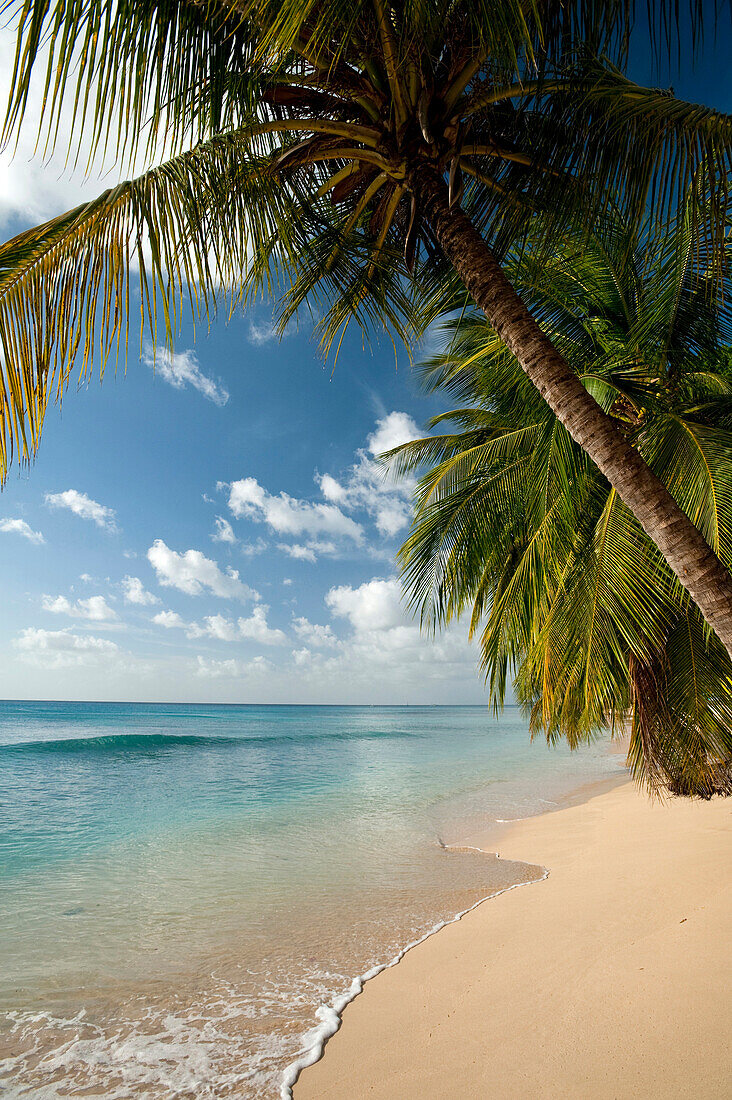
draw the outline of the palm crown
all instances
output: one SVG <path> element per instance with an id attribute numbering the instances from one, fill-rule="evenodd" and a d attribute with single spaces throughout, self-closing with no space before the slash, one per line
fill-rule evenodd
<path id="1" fill-rule="evenodd" d="M 536 253 L 551 256 L 557 236 L 578 211 L 589 230 L 614 192 L 632 219 L 650 206 L 657 218 L 669 213 L 681 188 L 695 192 L 692 218 L 702 218 L 711 276 L 721 278 L 732 133 L 730 119 L 629 82 L 611 62 L 623 62 L 633 13 L 631 0 L 525 3 L 521 0 L 135 0 L 7 0 L 2 10 L 17 19 L 18 47 L 5 130 L 8 139 L 23 120 L 34 71 L 46 69 L 41 145 L 54 145 L 61 107 L 72 103 L 75 131 L 124 166 L 136 155 L 160 162 L 73 211 L 20 235 L 0 248 L 0 476 L 16 447 L 26 459 L 36 452 L 49 397 L 63 393 L 75 363 L 85 375 L 94 358 L 101 369 L 128 330 L 132 265 L 140 271 L 142 320 L 154 340 L 160 326 L 171 340 L 185 308 L 204 316 L 223 298 L 231 310 L 252 295 L 282 287 L 281 322 L 307 303 L 329 347 L 354 315 L 367 329 L 387 327 L 406 341 L 424 323 L 423 286 L 453 269 L 570 432 L 611 480 L 732 653 L 732 580 L 707 543 L 535 323 L 496 262 L 516 237 L 531 225 Z M 652 13 L 668 28 L 668 6 L 661 0 Z"/>
<path id="2" fill-rule="evenodd" d="M 582 203 L 588 225 L 604 201 L 604 184 L 623 178 L 625 204 L 640 210 L 660 167 L 669 179 L 726 178 L 732 134 L 729 120 L 702 108 L 680 104 L 664 93 L 638 88 L 596 57 L 600 50 L 621 59 L 628 8 L 618 0 L 582 5 L 469 2 L 324 2 L 110 3 L 105 0 L 75 0 L 74 4 L 10 0 L 3 9 L 18 19 L 18 51 L 5 130 L 7 139 L 22 121 L 34 70 L 46 65 L 46 106 L 39 133 L 44 149 L 54 142 L 61 107 L 73 100 L 75 131 L 86 138 L 87 154 L 102 149 L 122 166 L 133 157 L 174 154 L 138 176 L 105 191 L 99 198 L 22 235 L 0 249 L 0 332 L 4 347 L 0 459 L 4 470 L 15 443 L 27 458 L 36 450 L 49 393 L 62 392 L 75 359 L 85 371 L 95 355 L 101 368 L 126 326 L 131 265 L 138 268 L 143 287 L 143 318 L 156 338 L 159 320 L 171 338 L 185 302 L 197 313 L 227 293 L 229 307 L 284 279 L 283 321 L 307 299 L 320 317 L 327 344 L 354 313 L 366 326 L 390 324 L 405 338 L 424 321 L 401 272 L 412 272 L 421 252 L 433 277 L 438 250 L 410 174 L 422 164 L 449 175 L 450 202 L 462 201 L 477 226 L 503 248 L 540 205 L 554 214 L 547 241 L 561 218 Z"/>
<path id="3" fill-rule="evenodd" d="M 436 627 L 469 611 L 471 631 L 480 635 L 481 660 L 496 706 L 503 703 L 510 674 L 515 676 L 517 697 L 531 712 L 532 728 L 576 743 L 631 716 L 631 763 L 649 784 L 697 794 L 729 788 L 732 753 L 732 662 L 630 512 L 527 382 L 517 364 L 480 317 L 473 313 L 452 324 L 450 349 L 423 368 L 428 386 L 448 390 L 463 406 L 434 420 L 434 428 L 453 420 L 458 430 L 405 445 L 391 455 L 402 471 L 431 466 L 421 480 L 412 534 L 400 552 L 407 591 L 426 622 Z M 648 227 L 639 235 L 616 217 L 592 241 L 568 232 L 553 262 L 537 264 L 530 246 L 507 260 L 511 274 L 556 344 L 680 502 L 727 566 L 732 560 L 732 384 L 727 344 L 732 333 L 729 297 L 706 294 L 688 207 L 661 237 Z"/>

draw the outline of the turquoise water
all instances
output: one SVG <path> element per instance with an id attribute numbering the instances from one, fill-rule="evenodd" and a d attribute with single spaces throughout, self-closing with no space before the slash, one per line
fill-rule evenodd
<path id="1" fill-rule="evenodd" d="M 0 923 L 3 963 L 0 975 L 0 1078 L 7 1096 L 207 1097 L 280 1095 L 282 1070 L 303 1051 L 318 1008 L 345 993 L 355 976 L 393 957 L 404 945 L 482 897 L 537 873 L 480 853 L 450 852 L 443 847 L 473 828 L 550 809 L 581 785 L 619 773 L 619 762 L 602 743 L 577 753 L 530 742 L 524 720 L 511 708 L 497 721 L 483 708 L 228 706 L 2 702 L 0 706 Z"/>

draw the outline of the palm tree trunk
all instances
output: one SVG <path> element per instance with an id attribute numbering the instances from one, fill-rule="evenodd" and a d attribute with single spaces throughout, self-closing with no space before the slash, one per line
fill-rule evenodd
<path id="1" fill-rule="evenodd" d="M 531 315 L 480 234 L 458 205 L 450 207 L 445 181 L 430 165 L 416 165 L 409 174 L 410 186 L 445 255 L 496 332 L 575 441 L 586 451 L 654 542 L 732 657 L 732 576 L 664 486 L 589 393 Z"/>

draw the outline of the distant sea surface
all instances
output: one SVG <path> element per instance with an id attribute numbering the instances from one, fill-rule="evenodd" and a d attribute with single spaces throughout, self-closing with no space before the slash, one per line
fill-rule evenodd
<path id="1" fill-rule="evenodd" d="M 318 1045 L 333 1020 L 332 1005 L 352 994 L 356 979 L 485 896 L 538 875 L 538 871 L 474 851 L 450 851 L 445 846 L 465 835 L 466 828 L 550 810 L 583 785 L 620 774 L 621 762 L 603 742 L 574 753 L 529 740 L 526 723 L 514 708 L 495 720 L 487 708 L 233 706 L 0 702 L 0 1093 L 4 1097 L 210 1098 L 287 1096 L 287 1068 Z"/>

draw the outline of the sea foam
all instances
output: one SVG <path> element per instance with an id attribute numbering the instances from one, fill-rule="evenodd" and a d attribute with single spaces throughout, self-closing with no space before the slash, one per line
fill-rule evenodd
<path id="1" fill-rule="evenodd" d="M 334 1000 L 331 1004 L 319 1006 L 315 1014 L 320 1022 L 302 1037 L 302 1053 L 284 1069 L 280 1091 L 280 1100 L 292 1100 L 294 1087 L 301 1073 L 322 1058 L 327 1042 L 339 1030 L 346 1007 L 362 993 L 365 983 L 398 964 L 406 954 L 446 927 L 459 921 L 483 903 L 519 887 L 543 881 L 549 876 L 549 868 L 538 867 L 542 872 L 539 878 L 526 880 L 506 886 L 485 896 L 452 917 L 439 922 L 418 938 L 410 942 L 388 961 L 374 966 L 364 973 L 354 978 L 348 991 Z M 491 853 L 472 845 L 445 845 L 440 842 L 441 846 L 447 850 L 470 850 L 499 857 L 499 852 Z"/>

